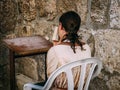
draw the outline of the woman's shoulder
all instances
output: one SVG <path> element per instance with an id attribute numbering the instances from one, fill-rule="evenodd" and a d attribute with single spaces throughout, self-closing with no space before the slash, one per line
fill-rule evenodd
<path id="1" fill-rule="evenodd" d="M 59 52 L 67 50 L 65 49 L 71 46 L 65 45 L 56 45 L 52 47 L 51 47 L 48 52 L 56 53 Z"/>
<path id="2" fill-rule="evenodd" d="M 49 52 L 53 52 L 54 50 L 54 46 L 53 46 L 47 51 Z"/>
<path id="3" fill-rule="evenodd" d="M 48 51 L 49 52 L 54 52 L 58 47 L 58 45 L 54 45 L 56 46 L 52 46 Z"/>
<path id="4" fill-rule="evenodd" d="M 54 57 L 56 54 L 56 52 L 54 46 L 50 48 L 47 53 L 47 57 L 49 57 L 49 59 Z"/>

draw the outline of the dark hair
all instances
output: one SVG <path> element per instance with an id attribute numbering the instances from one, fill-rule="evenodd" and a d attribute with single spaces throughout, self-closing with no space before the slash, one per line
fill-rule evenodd
<path id="1" fill-rule="evenodd" d="M 71 48 L 72 48 L 75 54 L 75 43 L 79 44 L 81 48 L 82 51 L 83 49 L 83 44 L 80 40 L 79 42 L 79 37 L 77 33 L 80 27 L 81 22 L 81 18 L 80 17 L 76 12 L 72 11 L 68 11 L 68 12 L 62 14 L 62 15 L 59 19 L 59 23 L 60 21 L 63 27 L 67 33 L 65 37 L 65 38 L 64 37 L 62 41 L 67 40 L 65 39 L 69 40 L 70 40 Z"/>

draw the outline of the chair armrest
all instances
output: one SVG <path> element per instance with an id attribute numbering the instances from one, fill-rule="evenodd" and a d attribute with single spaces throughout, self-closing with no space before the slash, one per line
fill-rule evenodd
<path id="1" fill-rule="evenodd" d="M 44 87 L 40 86 L 30 83 L 28 83 L 24 85 L 23 90 L 32 90 L 33 89 L 42 90 L 43 88 Z"/>
<path id="2" fill-rule="evenodd" d="M 99 63 L 95 68 L 94 72 L 91 78 L 92 79 L 96 77 L 96 75 L 97 77 L 99 73 L 100 75 L 101 70 L 103 67 L 102 66 L 102 62 L 99 62 Z"/>

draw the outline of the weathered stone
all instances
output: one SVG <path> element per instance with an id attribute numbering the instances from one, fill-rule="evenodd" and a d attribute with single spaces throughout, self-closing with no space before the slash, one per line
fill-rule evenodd
<path id="1" fill-rule="evenodd" d="M 53 31 L 52 30 L 53 23 L 52 22 L 48 22 L 45 20 L 41 20 L 43 19 L 39 20 L 34 24 L 35 30 L 34 31 L 34 35 L 41 35 L 47 38 L 49 39 L 47 40 L 51 40 L 52 35 Z M 49 33 L 48 34 L 48 32 L 49 32 Z"/>
<path id="2" fill-rule="evenodd" d="M 14 34 L 15 34 L 16 37 L 19 37 L 30 36 L 34 35 L 34 29 L 32 24 L 30 23 L 26 23 L 20 26 L 16 26 L 15 30 L 16 30 Z"/>
<path id="3" fill-rule="evenodd" d="M 45 17 L 47 14 L 45 9 L 46 3 L 44 0 L 35 0 L 36 2 L 36 7 L 38 11 L 37 14 L 38 12 L 38 18 L 40 16 L 41 17 Z"/>
<path id="4" fill-rule="evenodd" d="M 81 23 L 84 25 L 86 24 L 86 20 L 88 12 L 88 7 L 87 9 L 88 4 L 88 0 L 77 0 L 76 3 L 77 11 L 80 16 L 81 16 L 81 21 L 82 19 Z M 75 1 L 74 0 L 74 2 L 75 2 Z"/>
<path id="5" fill-rule="evenodd" d="M 31 21 L 36 19 L 36 15 L 37 15 L 35 4 L 35 0 L 28 0 L 30 1 L 26 0 L 20 0 L 19 4 L 20 12 L 22 13 L 24 20 Z"/>
<path id="6" fill-rule="evenodd" d="M 107 71 L 111 73 L 114 71 L 116 71 L 120 73 L 120 69 L 118 65 L 119 63 L 120 65 L 120 46 L 119 48 L 120 44 L 120 36 L 119 38 L 120 34 L 120 31 L 112 30 L 108 30 L 102 31 L 104 30 L 98 30 L 96 34 L 95 35 L 95 47 L 96 51 L 95 52 L 95 56 L 100 57 L 104 64 L 104 66 L 106 70 Z"/>
<path id="7" fill-rule="evenodd" d="M 40 82 L 45 80 L 45 62 L 44 58 L 45 60 L 45 55 L 44 54 L 42 55 L 38 55 L 31 58 L 28 58 L 28 57 L 16 60 L 17 64 L 15 65 L 17 66 L 16 69 L 17 73 L 16 71 L 17 75 L 16 73 L 17 86 L 18 90 L 23 90 L 23 85 L 26 83 L 31 82 L 29 83 L 35 82 L 33 83 L 38 82 Z M 33 58 L 35 59 L 32 59 Z"/>
<path id="8" fill-rule="evenodd" d="M 36 63 L 35 59 L 30 58 L 26 57 L 24 58 L 23 58 L 19 60 L 17 60 L 19 66 L 18 71 L 18 72 L 23 74 L 33 79 L 34 80 L 38 80 L 39 79 L 38 75 L 38 71 L 37 62 Z"/>
<path id="9" fill-rule="evenodd" d="M 82 41 L 86 43 L 90 46 L 91 50 L 91 55 L 94 56 L 95 52 L 95 42 L 94 37 L 91 31 L 87 31 L 89 30 L 83 29 L 81 28 L 78 33 L 79 37 L 83 40 Z"/>
<path id="10" fill-rule="evenodd" d="M 47 20 L 53 20 L 56 16 L 57 12 L 56 7 L 56 2 L 58 1 L 54 0 L 49 0 L 46 2 L 46 6 L 45 9 L 48 15 L 47 14 L 48 18 Z"/>
<path id="11" fill-rule="evenodd" d="M 109 19 L 109 14 L 107 13 L 109 13 L 108 9 L 109 11 L 110 1 L 111 0 L 105 0 L 107 1 L 101 0 L 92 0 L 91 5 L 91 22 L 94 28 L 96 29 L 103 28 L 107 28 L 109 24 L 108 25 Z"/>
<path id="12" fill-rule="evenodd" d="M 110 16 L 110 27 L 113 28 L 120 29 L 120 1 L 118 0 L 111 0 L 110 11 L 109 10 Z"/>
<path id="13" fill-rule="evenodd" d="M 103 64 L 103 71 L 105 71 L 101 73 L 102 75 L 102 77 L 100 76 L 104 81 L 105 79 L 106 84 L 109 88 L 111 90 L 118 90 L 118 88 L 120 89 L 119 85 L 120 85 L 119 81 L 120 73 L 120 31 L 115 30 L 111 30 L 107 29 L 109 30 L 98 30 L 95 35 L 94 38 L 95 36 L 95 57 L 101 58 L 99 59 L 102 60 Z M 113 82 L 116 81 L 116 83 Z"/>
<path id="14" fill-rule="evenodd" d="M 14 31 L 14 30 L 16 23 L 16 15 L 17 17 L 16 12 L 16 8 L 15 10 L 16 7 L 15 2 L 12 0 L 13 1 L 9 0 L 7 0 L 3 2 L 0 1 L 0 9 L 1 7 L 0 12 L 0 33 L 6 33 L 10 31 Z"/>
<path id="15" fill-rule="evenodd" d="M 113 76 L 108 80 L 107 85 L 109 88 L 109 90 L 119 90 L 120 88 L 120 74 L 119 76 L 115 75 L 117 76 Z"/>
<path id="16" fill-rule="evenodd" d="M 23 90 L 24 83 L 25 84 L 30 82 L 31 83 L 36 81 L 22 74 L 17 74 L 19 75 L 16 75 L 17 86 L 17 90 Z"/>
<path id="17" fill-rule="evenodd" d="M 44 81 L 45 79 L 45 55 L 43 54 L 39 55 L 38 55 L 34 57 L 38 64 L 37 68 L 38 67 L 39 82 L 40 81 Z"/>
<path id="18" fill-rule="evenodd" d="M 54 25 L 52 24 L 55 24 L 51 22 L 47 22 L 47 20 L 41 19 L 42 20 L 38 20 L 31 22 L 27 23 L 25 22 L 21 25 L 16 26 L 15 31 L 15 33 L 14 33 L 16 37 L 31 36 L 36 35 L 40 35 L 48 38 L 48 41 L 52 36 L 53 31 L 52 28 Z"/>
<path id="19" fill-rule="evenodd" d="M 76 10 L 77 9 L 76 5 L 76 1 L 74 0 L 59 0 L 56 2 L 57 8 L 57 10 L 59 13 L 64 12 L 70 10 Z"/>
<path id="20" fill-rule="evenodd" d="M 106 84 L 105 80 L 101 79 L 97 77 L 92 80 L 90 82 L 89 90 L 109 90 L 109 89 Z"/>

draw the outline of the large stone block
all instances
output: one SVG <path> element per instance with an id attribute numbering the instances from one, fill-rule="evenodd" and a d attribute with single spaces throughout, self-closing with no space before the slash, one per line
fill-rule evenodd
<path id="1" fill-rule="evenodd" d="M 108 28 L 109 22 L 108 24 L 109 20 L 109 12 L 110 0 L 105 0 L 107 1 L 101 0 L 90 0 L 92 1 L 91 4 L 91 13 L 90 11 L 91 15 L 91 23 L 89 24 L 93 24 L 92 25 L 95 29 L 99 29 L 102 28 L 103 29 Z"/>
<path id="2" fill-rule="evenodd" d="M 16 6 L 15 3 L 16 5 L 15 1 L 11 0 L 13 1 L 7 0 L 4 1 L 2 0 L 0 2 L 0 33 L 4 34 L 10 32 L 10 31 L 14 31 L 14 30 L 16 23 L 16 16 L 17 18 L 16 12 L 17 14 L 16 10 Z"/>
<path id="3" fill-rule="evenodd" d="M 118 0 L 111 0 L 110 11 L 109 9 L 110 19 L 110 27 L 113 28 L 120 29 L 120 1 Z"/>
<path id="4" fill-rule="evenodd" d="M 81 22 L 84 26 L 86 24 L 87 18 L 87 14 L 89 14 L 88 9 L 91 9 L 89 8 L 88 7 L 88 0 L 77 0 L 76 3 L 77 11 L 81 17 L 82 22 Z"/>
<path id="5" fill-rule="evenodd" d="M 38 17 L 43 17 L 47 16 L 46 9 L 45 11 L 46 1 L 42 0 L 35 0 L 37 12 L 38 13 Z"/>
<path id="6" fill-rule="evenodd" d="M 21 58 L 16 60 L 18 64 L 17 65 L 17 72 L 21 73 L 33 79 L 34 80 L 38 80 L 39 79 L 38 74 L 38 69 L 37 62 L 35 61 L 36 60 L 28 57 L 24 57 L 26 58 Z"/>
<path id="7" fill-rule="evenodd" d="M 104 30 L 98 30 L 96 34 L 95 35 L 95 47 L 96 51 L 95 52 L 95 56 L 100 57 L 103 62 L 104 66 L 106 70 L 107 71 L 111 73 L 113 73 L 115 71 L 120 73 L 120 65 L 119 67 L 120 63 L 120 31 L 114 30 L 108 30 L 102 31 Z"/>
<path id="8" fill-rule="evenodd" d="M 119 84 L 120 77 L 119 79 L 120 75 L 120 31 L 118 30 L 112 30 L 109 29 L 105 30 L 98 30 L 95 35 L 94 38 L 95 36 L 95 57 L 101 58 L 99 59 L 102 60 L 103 64 L 103 69 L 101 75 L 98 77 L 101 78 L 106 82 L 107 87 L 109 87 L 109 90 L 119 90 L 120 88 L 120 82 Z"/>
<path id="9" fill-rule="evenodd" d="M 28 0 L 30 1 L 25 0 L 21 0 L 18 2 L 19 8 L 19 9 L 21 13 L 18 14 L 21 14 L 24 19 L 24 20 L 29 21 L 35 20 L 37 15 L 36 6 L 35 8 L 36 3 L 35 5 L 35 0 Z M 18 12 L 19 12 L 19 11 L 18 10 Z"/>
<path id="10" fill-rule="evenodd" d="M 89 45 L 91 49 L 91 55 L 94 56 L 95 52 L 95 41 L 94 36 L 90 30 L 85 29 L 81 28 L 78 33 L 79 36 L 81 40 Z"/>
<path id="11" fill-rule="evenodd" d="M 59 13 L 64 12 L 70 10 L 76 10 L 77 9 L 76 4 L 76 0 L 59 0 L 56 2 L 57 8 L 57 10 Z"/>
<path id="12" fill-rule="evenodd" d="M 22 74 L 18 74 L 16 77 L 17 86 L 17 90 L 23 90 L 23 88 L 24 84 L 28 83 L 32 83 L 36 82 L 32 79 Z"/>

